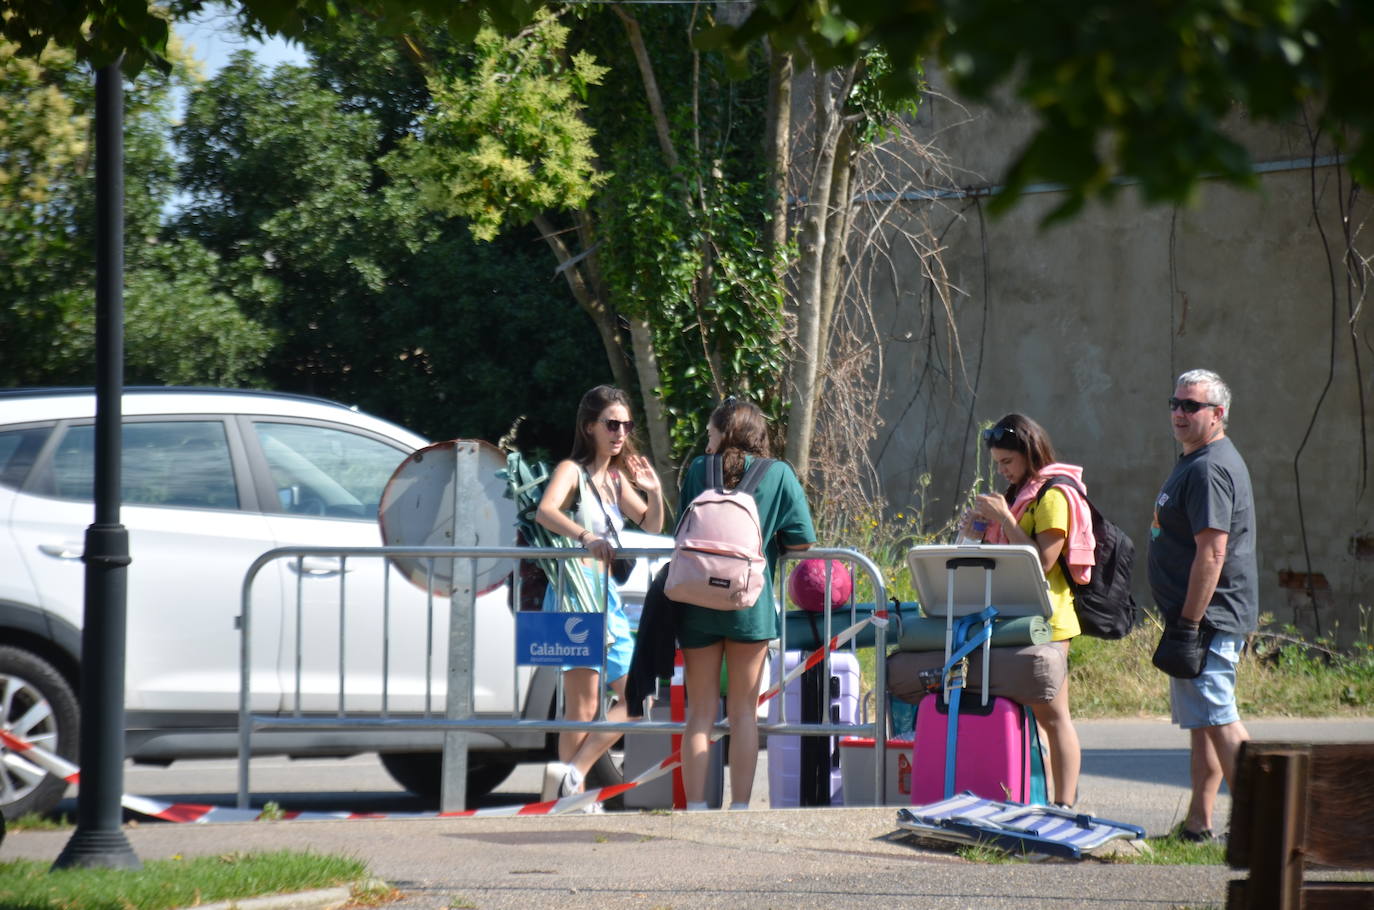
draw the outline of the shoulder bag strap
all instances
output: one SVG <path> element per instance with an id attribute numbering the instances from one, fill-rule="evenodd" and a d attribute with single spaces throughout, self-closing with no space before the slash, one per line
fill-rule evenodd
<path id="1" fill-rule="evenodd" d="M 597 486 L 583 466 L 582 475 L 586 484 L 591 490 L 605 518 L 607 528 L 616 548 L 621 548 L 621 543 L 616 526 L 605 506 Z"/>

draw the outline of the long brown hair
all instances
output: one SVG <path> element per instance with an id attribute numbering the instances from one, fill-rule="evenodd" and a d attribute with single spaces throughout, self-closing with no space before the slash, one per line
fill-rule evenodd
<path id="1" fill-rule="evenodd" d="M 1028 460 L 1028 476 L 1037 475 L 1044 467 L 1058 460 L 1049 436 L 1042 426 L 1030 418 L 1013 412 L 1005 416 L 982 434 L 988 449 L 995 448 L 1022 453 Z M 1016 484 L 1008 488 L 1006 495 L 1009 501 L 1013 500 L 1021 484 Z"/>
<path id="2" fill-rule="evenodd" d="M 710 418 L 710 423 L 721 435 L 717 454 L 723 455 L 723 470 L 727 487 L 733 487 L 738 484 L 745 470 L 745 456 L 770 457 L 766 417 L 757 405 L 749 401 L 730 396 L 715 409 Z"/>
<path id="3" fill-rule="evenodd" d="M 599 385 L 586 392 L 579 403 L 574 437 L 570 459 L 583 466 L 589 465 L 596 455 L 596 443 L 588 427 L 600 419 L 600 415 L 610 406 L 618 404 L 624 406 L 628 414 L 633 412 L 630 401 L 625 392 L 611 385 Z M 632 436 L 627 434 L 620 453 L 612 459 L 611 468 L 624 471 L 626 458 L 639 453 Z"/>

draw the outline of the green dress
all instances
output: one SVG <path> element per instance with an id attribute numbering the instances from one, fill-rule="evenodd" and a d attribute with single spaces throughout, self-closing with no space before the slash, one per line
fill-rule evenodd
<path id="1" fill-rule="evenodd" d="M 743 610 L 723 611 L 688 604 L 683 606 L 684 612 L 678 627 L 679 644 L 685 648 L 703 647 L 724 639 L 739 641 L 758 641 L 778 638 L 780 634 L 780 617 L 773 595 L 773 584 L 778 558 L 784 547 L 815 543 L 815 532 L 803 489 L 791 466 L 780 460 L 768 469 L 754 494 L 763 534 L 767 573 L 761 594 L 754 606 Z M 706 456 L 698 456 L 689 467 L 680 492 L 679 503 L 683 509 L 705 488 Z M 746 456 L 746 465 L 754 460 L 752 456 Z"/>

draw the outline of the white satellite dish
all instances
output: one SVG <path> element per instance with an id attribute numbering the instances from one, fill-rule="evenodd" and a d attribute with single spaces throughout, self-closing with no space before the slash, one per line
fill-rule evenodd
<path id="1" fill-rule="evenodd" d="M 497 447 L 481 440 L 453 440 L 432 444 L 413 453 L 396 469 L 382 493 L 378 517 L 383 545 L 406 547 L 433 546 L 437 547 L 474 546 L 512 547 L 516 545 L 516 504 L 505 496 L 507 482 L 496 474 L 506 468 L 506 458 Z M 468 560 L 434 559 L 432 576 L 429 558 L 397 557 L 391 561 L 409 581 L 424 591 L 432 582 L 435 595 L 448 596 L 452 593 L 455 564 L 459 573 L 467 572 Z M 477 560 L 476 588 L 479 594 L 498 588 L 516 567 L 514 558 L 486 558 Z"/>

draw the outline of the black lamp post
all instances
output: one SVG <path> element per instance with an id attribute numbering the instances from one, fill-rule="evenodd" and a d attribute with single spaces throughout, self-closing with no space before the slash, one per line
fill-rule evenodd
<path id="1" fill-rule="evenodd" d="M 120 522 L 122 410 L 123 157 L 122 75 L 119 60 L 96 73 L 97 287 L 97 339 L 95 515 L 84 542 L 85 591 L 80 688 L 81 717 L 79 753 L 81 772 L 76 828 L 53 868 L 82 867 L 135 868 L 142 866 L 122 830 L 122 808 L 127 569 L 130 561 L 127 531 Z"/>

